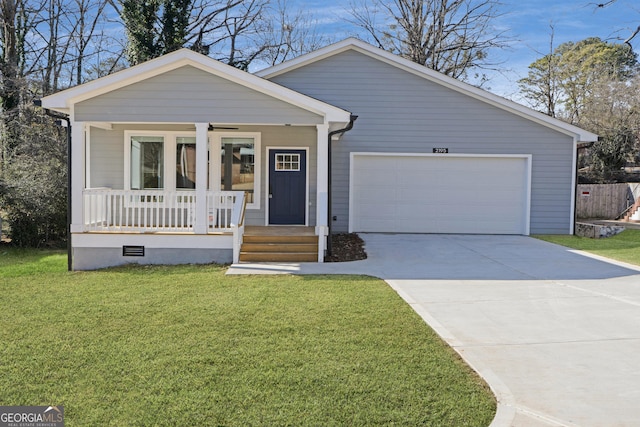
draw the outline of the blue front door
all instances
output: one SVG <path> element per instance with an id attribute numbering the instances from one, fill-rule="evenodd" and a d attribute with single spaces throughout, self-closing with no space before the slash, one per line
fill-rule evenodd
<path id="1" fill-rule="evenodd" d="M 305 225 L 306 201 L 306 150 L 294 150 L 278 149 L 269 151 L 269 187 L 268 191 L 269 203 L 269 224 L 280 225 Z"/>

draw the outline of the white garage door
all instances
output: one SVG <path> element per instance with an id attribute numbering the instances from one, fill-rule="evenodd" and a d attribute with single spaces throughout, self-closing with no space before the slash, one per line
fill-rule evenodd
<path id="1" fill-rule="evenodd" d="M 350 213 L 350 230 L 364 232 L 449 233 L 495 234 L 529 234 L 530 156 L 470 156 L 449 154 L 441 155 L 351 153 Z"/>

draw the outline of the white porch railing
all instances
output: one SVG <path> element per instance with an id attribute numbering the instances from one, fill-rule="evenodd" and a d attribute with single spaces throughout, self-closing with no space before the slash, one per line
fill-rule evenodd
<path id="1" fill-rule="evenodd" d="M 207 210 L 207 218 L 196 218 L 196 196 L 194 191 L 134 190 L 115 190 L 103 188 L 84 189 L 84 232 L 193 232 L 198 221 L 206 221 L 208 232 L 236 232 L 243 223 L 245 201 L 244 192 L 232 191 L 208 191 L 206 196 Z"/>

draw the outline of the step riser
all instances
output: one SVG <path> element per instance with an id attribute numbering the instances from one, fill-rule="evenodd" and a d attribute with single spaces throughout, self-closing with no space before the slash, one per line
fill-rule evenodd
<path id="1" fill-rule="evenodd" d="M 245 234 L 243 238 L 243 243 L 241 248 L 240 259 L 241 262 L 318 262 L 318 237 L 313 235 L 249 235 Z"/>
<path id="2" fill-rule="evenodd" d="M 257 252 L 253 253 L 240 253 L 240 262 L 318 262 L 318 255 L 311 253 L 266 253 Z"/>
<path id="3" fill-rule="evenodd" d="M 317 244 L 318 240 L 318 236 L 254 236 L 245 234 L 243 237 L 243 243 L 264 243 L 268 244 L 285 243 L 296 243 Z"/>
<path id="4" fill-rule="evenodd" d="M 317 252 L 317 245 L 311 244 L 293 244 L 273 243 L 269 244 L 259 243 L 244 243 L 242 246 L 242 252 L 258 252 L 303 253 L 310 253 Z"/>

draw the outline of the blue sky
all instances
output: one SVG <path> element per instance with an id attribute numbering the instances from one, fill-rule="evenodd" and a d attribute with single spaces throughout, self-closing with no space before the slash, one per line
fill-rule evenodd
<path id="1" fill-rule="evenodd" d="M 527 66 L 541 56 L 549 52 L 550 36 L 550 24 L 554 26 L 554 46 L 569 41 L 578 41 L 588 37 L 596 36 L 605 40 L 618 41 L 626 39 L 640 24 L 640 2 L 636 0 L 620 0 L 605 8 L 598 8 L 595 3 L 601 3 L 606 0 L 596 0 L 592 3 L 588 0 L 503 0 L 502 12 L 505 14 L 493 23 L 500 30 L 508 30 L 513 40 L 510 49 L 492 52 L 491 60 L 501 61 L 500 72 L 490 72 L 491 81 L 484 87 L 494 92 L 511 99 L 518 100 L 517 80 L 527 75 Z M 320 32 L 326 32 L 338 40 L 357 34 L 357 29 L 344 20 L 349 17 L 349 2 L 334 0 L 290 0 L 290 4 L 301 5 L 317 20 Z M 640 52 L 640 33 L 634 40 L 635 51 Z"/>

